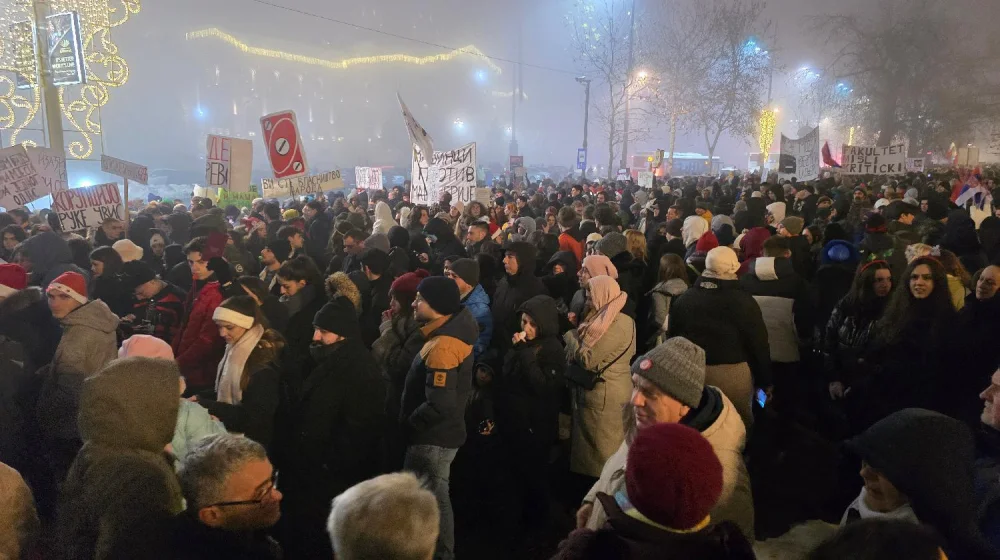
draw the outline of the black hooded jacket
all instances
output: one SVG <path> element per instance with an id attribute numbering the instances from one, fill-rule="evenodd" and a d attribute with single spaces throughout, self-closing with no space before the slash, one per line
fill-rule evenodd
<path id="1" fill-rule="evenodd" d="M 498 284 L 493 298 L 492 309 L 494 330 L 492 344 L 503 355 L 510 346 L 513 333 L 519 331 L 519 317 L 517 310 L 523 303 L 534 296 L 547 294 L 547 289 L 542 281 L 534 275 L 536 254 L 534 246 L 525 242 L 512 242 L 505 251 L 514 255 L 518 264 L 518 272 L 514 275 L 507 274 Z"/>
<path id="2" fill-rule="evenodd" d="M 568 313 L 568 307 L 574 295 L 579 288 L 579 284 L 577 276 L 577 267 L 575 255 L 569 251 L 559 251 L 554 254 L 544 267 L 545 275 L 542 280 L 550 296 L 556 300 L 557 308 L 561 305 Z M 562 265 L 564 272 L 560 274 L 554 274 L 553 269 L 556 264 Z"/>
<path id="3" fill-rule="evenodd" d="M 466 257 L 467 253 L 464 247 L 455 235 L 448 223 L 441 219 L 437 218 L 432 218 L 424 228 L 424 233 L 435 236 L 436 240 L 430 245 L 433 252 L 431 259 L 431 272 L 434 276 L 443 274 L 444 268 L 444 262 L 447 257 L 453 256 Z"/>

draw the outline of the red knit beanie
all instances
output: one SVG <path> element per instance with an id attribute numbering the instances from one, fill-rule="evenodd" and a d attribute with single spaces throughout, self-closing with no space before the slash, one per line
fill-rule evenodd
<path id="1" fill-rule="evenodd" d="M 701 252 L 705 253 L 719 246 L 719 242 L 715 234 L 711 231 L 706 231 L 698 240 L 696 244 L 696 252 Z"/>
<path id="2" fill-rule="evenodd" d="M 84 305 L 88 300 L 87 295 L 88 293 L 85 279 L 81 274 L 74 272 L 65 272 L 54 279 L 46 289 L 46 293 L 55 291 L 66 295 Z"/>
<path id="3" fill-rule="evenodd" d="M 399 277 L 391 284 L 390 293 L 396 293 L 405 298 L 412 301 L 415 298 L 418 286 L 423 279 L 430 275 L 425 269 L 418 269 L 414 272 L 405 273 Z"/>
<path id="4" fill-rule="evenodd" d="M 710 444 L 697 430 L 678 424 L 661 423 L 641 429 L 629 449 L 626 468 L 626 489 L 628 498 L 638 511 L 656 523 L 676 530 L 687 530 L 696 526 L 706 518 L 721 496 L 723 481 L 722 466 Z"/>
<path id="5" fill-rule="evenodd" d="M 27 276 L 26 272 L 20 265 L 14 264 L 0 264 L 0 297 L 7 297 L 18 291 L 27 288 Z"/>

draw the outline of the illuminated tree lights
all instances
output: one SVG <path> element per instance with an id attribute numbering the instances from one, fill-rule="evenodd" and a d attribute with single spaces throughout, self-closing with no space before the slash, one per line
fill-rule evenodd
<path id="1" fill-rule="evenodd" d="M 140 0 L 49 0 L 49 14 L 75 11 L 79 13 L 87 84 L 58 86 L 58 94 L 62 115 L 82 138 L 68 143 L 69 156 L 80 159 L 88 158 L 93 152 L 93 136 L 102 134 L 102 125 L 94 115 L 109 102 L 111 90 L 125 85 L 129 76 L 129 68 L 111 37 L 111 29 L 122 25 L 141 10 Z M 41 129 L 40 117 L 41 91 L 33 84 L 36 80 L 34 64 L 26 63 L 25 53 L 34 53 L 33 36 L 27 22 L 35 22 L 32 0 L 7 0 L 0 15 L 0 28 L 11 33 L 0 33 L 0 130 L 13 130 L 9 144 L 17 144 L 20 133 L 27 128 Z M 18 89 L 18 74 L 30 87 Z M 35 141 L 25 140 L 26 145 L 37 145 Z"/>
<path id="2" fill-rule="evenodd" d="M 761 166 L 765 167 L 769 158 L 771 148 L 773 143 L 776 125 L 776 109 L 767 108 L 762 111 L 758 122 L 759 130 L 759 146 L 761 154 Z"/>
<path id="3" fill-rule="evenodd" d="M 352 66 L 392 63 L 406 63 L 416 65 L 423 65 L 453 60 L 461 55 L 466 55 L 482 60 L 493 72 L 501 73 L 501 69 L 474 45 L 470 45 L 445 53 L 421 57 L 403 54 L 390 54 L 349 58 L 338 60 L 326 59 L 281 51 L 248 45 L 235 37 L 216 28 L 211 28 L 187 33 L 185 39 L 190 40 L 212 38 L 220 40 L 247 54 L 286 61 L 324 67 L 330 69 L 347 69 Z"/>

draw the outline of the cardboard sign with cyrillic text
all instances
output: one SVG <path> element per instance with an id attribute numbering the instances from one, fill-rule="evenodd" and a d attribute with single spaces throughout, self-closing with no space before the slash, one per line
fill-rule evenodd
<path id="1" fill-rule="evenodd" d="M 125 215 L 121 196 L 117 183 L 108 183 L 90 187 L 74 189 L 53 193 L 51 209 L 58 214 L 62 231 L 67 232 L 92 227 L 98 227 L 107 219 L 112 218 L 124 221 Z"/>
<path id="2" fill-rule="evenodd" d="M 23 145 L 17 145 L 0 150 L 0 207 L 10 210 L 23 207 L 27 204 L 50 193 L 44 190 L 37 172 Z"/>

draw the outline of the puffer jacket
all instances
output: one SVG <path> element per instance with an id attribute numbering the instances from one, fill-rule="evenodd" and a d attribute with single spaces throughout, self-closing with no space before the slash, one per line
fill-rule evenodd
<path id="1" fill-rule="evenodd" d="M 749 474 L 743 459 L 743 453 L 746 442 L 746 430 L 743 422 L 731 401 L 718 388 L 707 386 L 703 390 L 702 403 L 681 420 L 681 424 L 698 429 L 711 445 L 723 468 L 723 484 L 721 496 L 710 514 L 713 524 L 728 521 L 737 524 L 745 535 L 752 538 L 754 534 L 754 509 Z M 594 504 L 594 509 L 585 527 L 596 530 L 603 526 L 608 517 L 596 496 L 599 491 L 611 495 L 625 490 L 625 471 L 629 446 L 625 440 L 616 452 L 604 465 L 599 479 L 583 499 L 584 504 Z"/>
<path id="2" fill-rule="evenodd" d="M 635 353 L 636 345 L 636 331 L 634 321 L 623 312 L 618 313 L 605 333 L 591 349 L 581 349 L 577 330 L 568 331 L 565 336 L 567 361 L 574 361 L 586 370 L 596 372 L 603 370 L 602 379 L 593 390 L 587 391 L 580 388 L 572 388 L 572 426 L 570 467 L 572 472 L 594 477 L 599 475 L 604 464 L 624 440 L 624 429 L 621 419 L 621 411 L 631 397 L 632 388 L 630 362 Z"/>
<path id="3" fill-rule="evenodd" d="M 44 290 L 58 276 L 66 272 L 76 272 L 82 275 L 89 285 L 90 279 L 90 271 L 86 271 L 73 264 L 73 255 L 66 241 L 55 232 L 43 232 L 25 240 L 18 245 L 16 251 L 29 259 L 31 263 L 31 269 L 28 284 L 40 287 Z"/>
<path id="4" fill-rule="evenodd" d="M 798 362 L 800 358 L 799 344 L 811 337 L 813 328 L 815 311 L 808 285 L 793 269 L 794 263 L 787 258 L 760 257 L 752 262 L 748 272 L 740 278 L 741 287 L 754 298 L 760 309 L 767 331 L 771 362 L 784 363 Z"/>
<path id="5" fill-rule="evenodd" d="M 473 346 L 478 336 L 478 330 L 475 319 L 467 309 L 463 309 L 456 314 L 442 317 L 423 326 L 421 330 L 426 340 L 418 355 L 413 361 L 406 375 L 399 419 L 408 445 L 429 445 L 450 448 L 459 448 L 464 444 L 466 437 L 464 414 L 465 406 L 471 391 L 473 371 Z"/>
<path id="6" fill-rule="evenodd" d="M 477 284 L 473 291 L 466 296 L 462 302 L 463 306 L 470 311 L 475 318 L 479 329 L 479 336 L 474 346 L 474 359 L 478 360 L 479 358 L 489 347 L 493 332 L 493 320 L 490 308 L 490 302 L 489 297 L 482 286 Z"/>
<path id="7" fill-rule="evenodd" d="M 212 319 L 215 309 L 224 301 L 219 284 L 213 276 L 196 290 L 188 294 L 188 300 L 185 306 L 187 310 L 187 318 L 180 330 L 179 336 L 174 337 L 172 346 L 176 360 L 190 388 L 206 388 L 212 386 L 216 375 L 218 364 L 224 353 L 225 343 L 218 333 L 218 328 Z"/>
<path id="8" fill-rule="evenodd" d="M 77 427 L 77 412 L 84 381 L 95 374 L 109 362 L 117 357 L 116 329 L 120 321 L 102 301 L 95 300 L 81 306 L 64 317 L 61 321 L 64 331 L 50 366 L 43 374 L 43 384 L 38 402 L 38 419 L 44 434 L 49 437 L 74 440 L 79 438 Z"/>
<path id="9" fill-rule="evenodd" d="M 174 435 L 178 408 L 179 371 L 175 363 L 165 360 L 140 357 L 117 359 L 84 383 L 80 407 L 79 428 L 84 444 L 72 465 L 62 489 L 62 500 L 56 525 L 58 558 L 161 558 L 169 532 L 170 519 L 183 509 L 182 493 L 170 459 L 163 451 Z"/>

